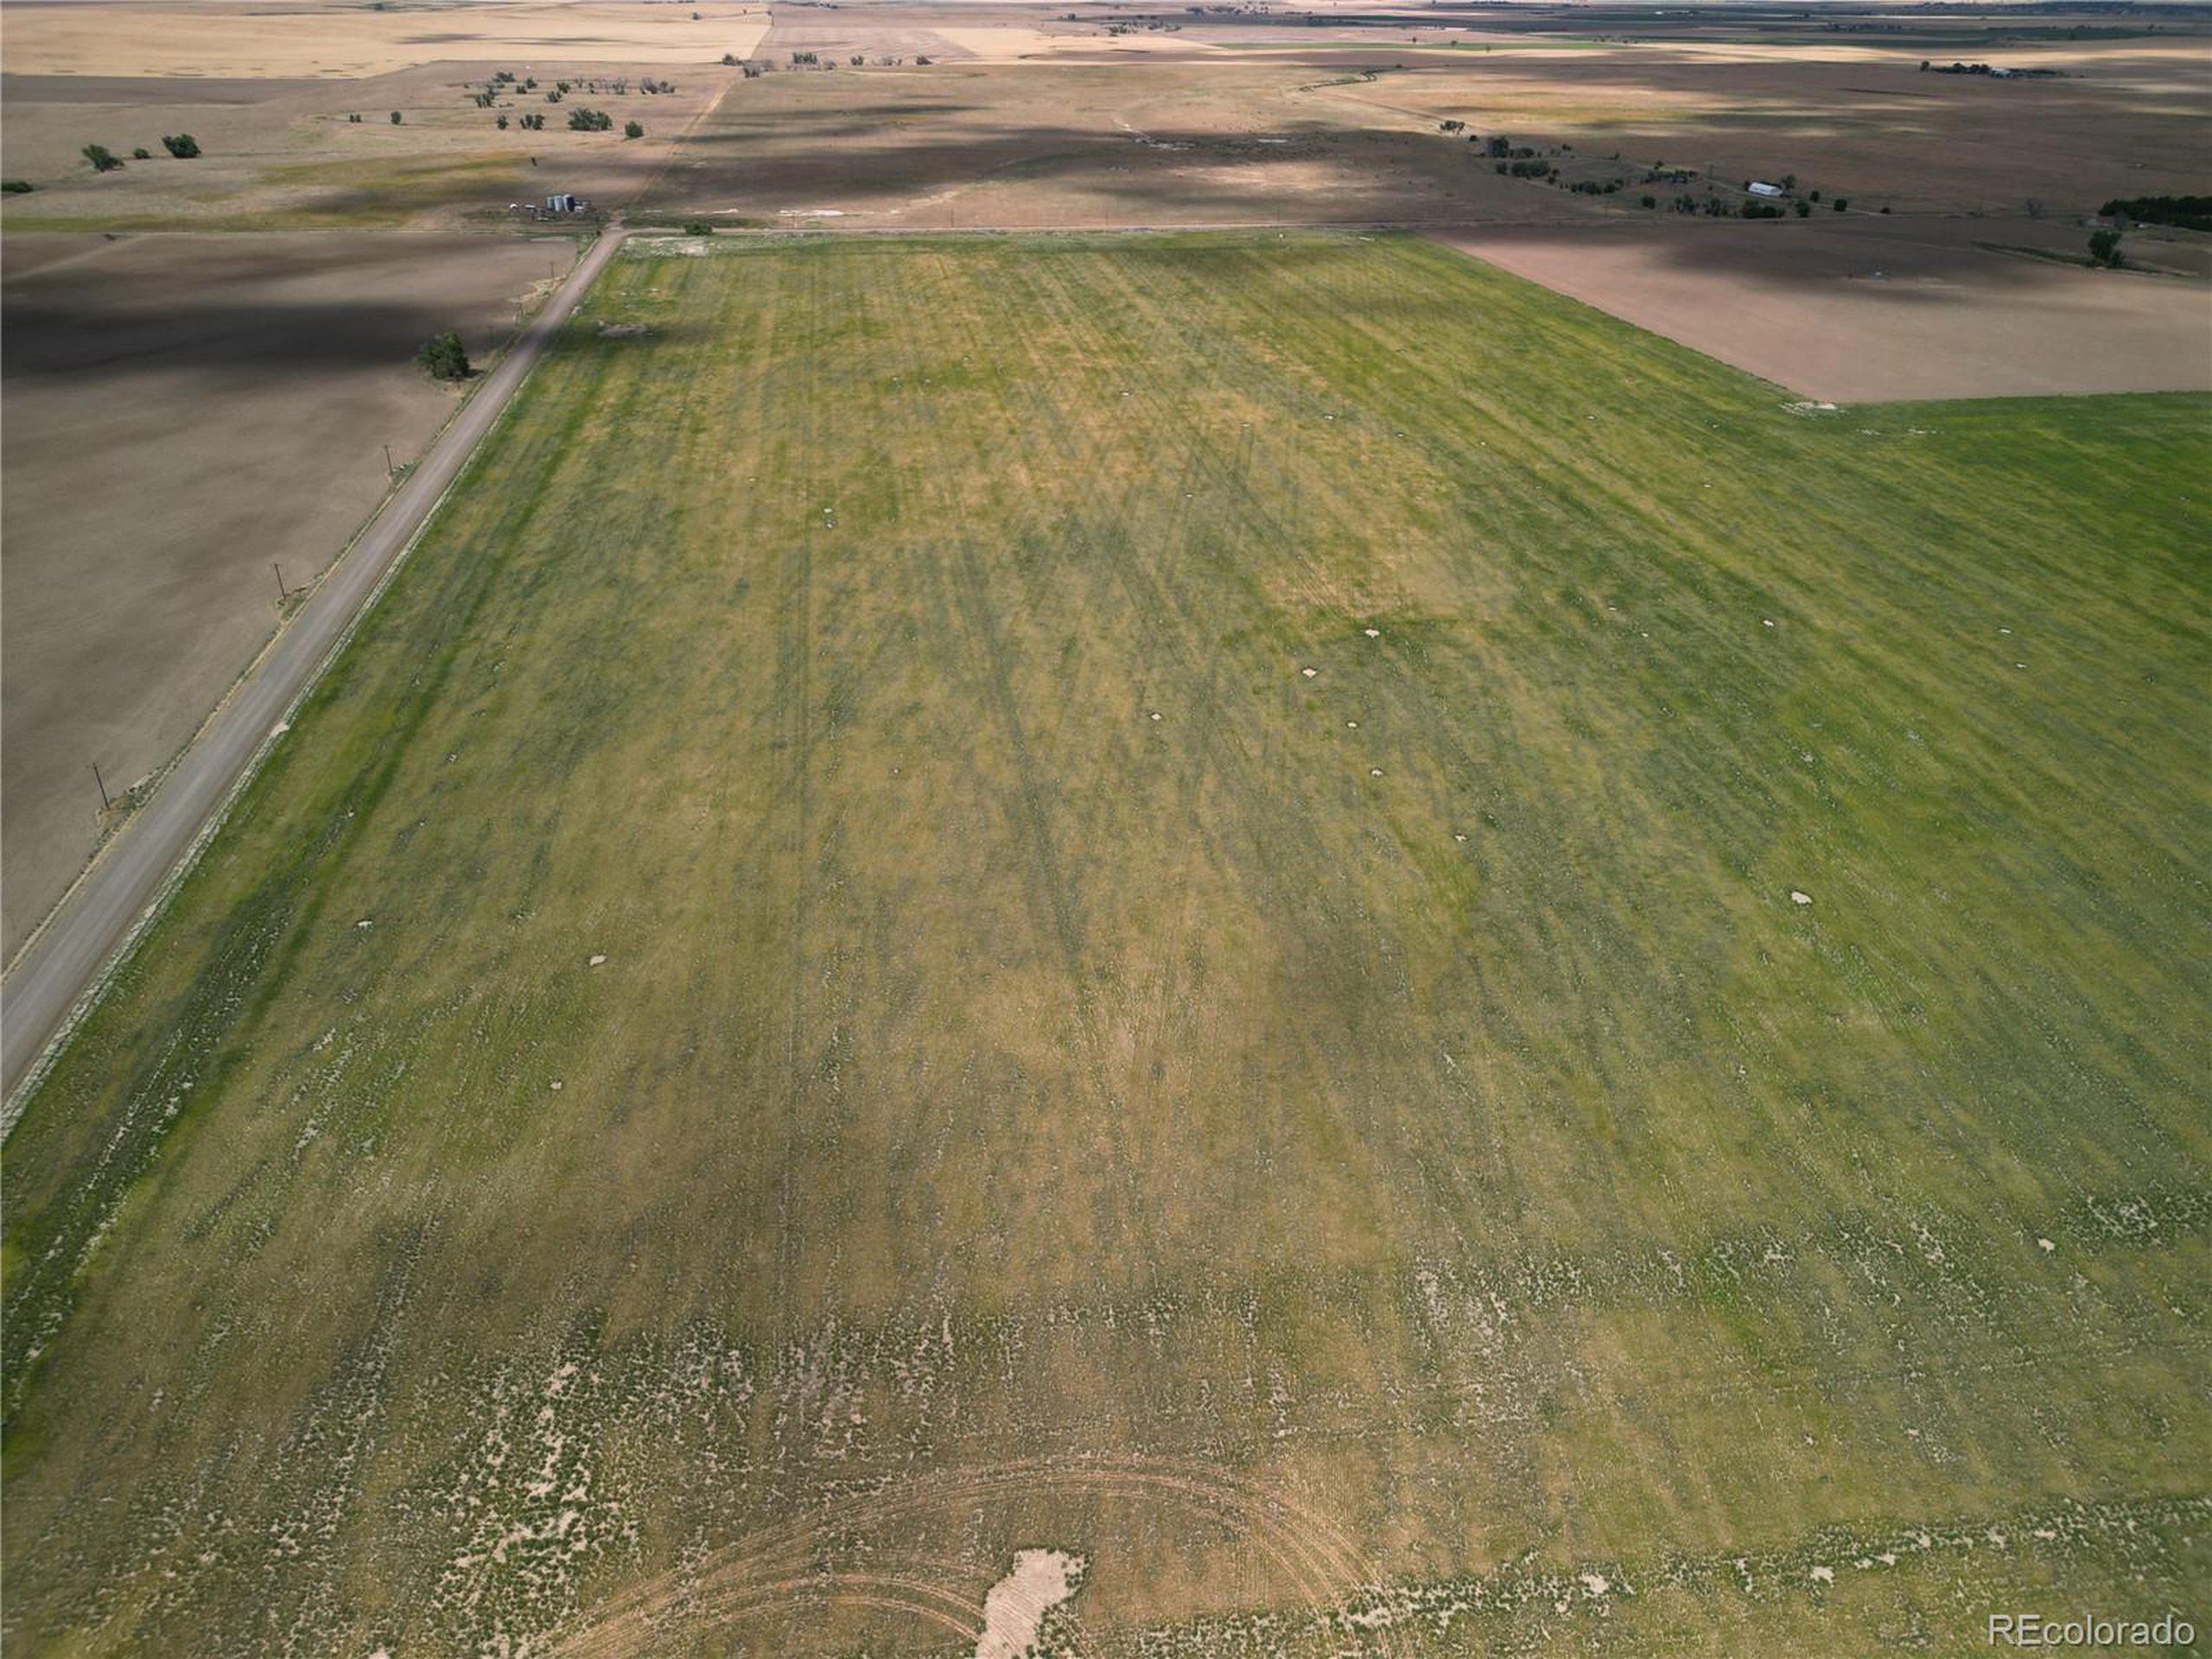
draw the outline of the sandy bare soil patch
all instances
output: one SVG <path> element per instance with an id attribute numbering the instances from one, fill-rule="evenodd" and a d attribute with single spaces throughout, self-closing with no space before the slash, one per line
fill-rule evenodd
<path id="1" fill-rule="evenodd" d="M 174 0 L 111 0 L 101 4 L 14 4 L 7 7 L 5 60 L 11 73 L 124 76 L 365 76 L 442 60 L 493 54 L 544 61 L 622 60 L 660 65 L 711 62 L 727 52 L 746 54 L 768 27 L 766 6 L 702 3 L 694 6 L 601 3 L 411 3 L 378 10 L 363 4 L 309 3 L 277 10 L 230 0 L 184 5 Z"/>
<path id="2" fill-rule="evenodd" d="M 1753 224 L 1676 220 L 1567 228 L 1484 226 L 1447 233 L 1452 245 L 1813 398 L 1844 402 L 2212 388 L 2212 289 L 2202 281 L 2072 267 L 1976 245 L 2051 239 L 2055 227 L 2028 221 L 1885 219 L 1856 214 L 1840 220 Z"/>
<path id="3" fill-rule="evenodd" d="M 384 444 L 404 464 L 452 411 L 454 397 L 421 376 L 410 359 L 423 338 L 453 325 L 480 358 L 515 319 L 518 298 L 572 257 L 566 240 L 391 235 L 16 238 L 4 243 L 4 487 L 0 489 L 0 537 L 6 542 L 0 842 L 4 842 L 4 949 L 11 954 L 94 849 L 103 824 L 91 766 L 97 762 L 112 794 L 166 763 L 276 626 L 276 562 L 293 588 L 318 575 L 385 493 Z"/>

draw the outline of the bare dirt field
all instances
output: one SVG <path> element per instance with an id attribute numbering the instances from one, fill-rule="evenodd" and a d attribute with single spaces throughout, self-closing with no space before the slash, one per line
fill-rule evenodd
<path id="1" fill-rule="evenodd" d="M 4 7 L 7 64 L 14 73 L 114 76 L 359 77 L 488 51 L 515 58 L 565 61 L 630 61 L 666 65 L 711 61 L 725 52 L 747 53 L 768 26 L 766 6 L 702 3 L 679 6 L 518 0 L 495 4 L 417 0 L 390 7 L 314 3 L 274 8 L 226 0 L 183 5 L 173 0 L 29 3 L 16 0 Z"/>
<path id="2" fill-rule="evenodd" d="M 533 285 L 572 260 L 568 238 L 335 233 L 287 236 L 10 237 L 0 247 L 6 412 L 0 539 L 4 539 L 4 690 L 1 932 L 10 956 L 75 874 L 103 831 L 94 763 L 116 796 L 169 760 L 274 628 L 279 617 L 275 561 L 295 587 L 324 569 L 385 492 L 384 444 L 404 465 L 454 406 L 410 360 L 422 340 L 454 326 L 480 358 L 504 336 Z"/>
<path id="3" fill-rule="evenodd" d="M 2027 243 L 2051 228 L 2031 221 L 1891 219 L 1856 215 L 1780 224 L 1713 222 L 1670 215 L 1667 222 L 1561 228 L 1478 226 L 1444 234 L 1452 245 L 1812 398 L 1847 402 L 2131 391 L 2212 389 L 2212 290 L 2202 281 L 2069 266 L 1978 245 L 1985 237 Z M 2175 251 L 2202 257 L 2203 243 L 2177 244 Z"/>
<path id="4" fill-rule="evenodd" d="M 582 64 L 515 59 L 444 62 L 350 82 L 8 76 L 0 103 L 0 136 L 9 174 L 35 184 L 35 194 L 8 198 L 8 228 L 438 228 L 502 221 L 510 203 L 564 191 L 612 206 L 628 200 L 666 165 L 672 143 L 719 95 L 735 72 L 715 63 L 674 72 L 646 61 Z M 153 151 L 111 174 L 94 175 L 80 152 L 96 141 L 126 159 L 136 147 Z M 607 112 L 616 125 L 605 133 L 568 130 L 569 112 L 582 105 Z M 540 84 L 502 89 L 492 108 L 479 107 L 474 97 L 503 69 Z M 169 158 L 159 141 L 169 132 L 191 132 L 204 153 L 190 161 Z M 524 114 L 543 115 L 547 129 L 531 132 L 518 124 Z M 626 140 L 620 128 L 633 118 L 645 129 L 642 140 Z M 673 82 L 673 92 L 645 93 L 641 81 Z M 544 98 L 565 79 L 572 89 L 556 103 Z"/>
<path id="5" fill-rule="evenodd" d="M 1475 131 L 1573 147 L 1591 168 L 1614 152 L 1631 164 L 1690 167 L 1726 181 L 1795 175 L 1808 187 L 1896 212 L 2020 212 L 2028 198 L 2083 212 L 2113 196 L 2202 191 L 2207 176 L 2204 119 L 2212 84 L 2205 41 L 2197 38 L 2095 49 L 2056 45 L 2001 54 L 2018 68 L 2056 70 L 2060 79 L 2009 79 L 1920 72 L 1926 51 L 1819 44 L 1794 48 L 1656 45 L 1571 52 L 1424 53 L 1404 71 L 1332 90 L 1333 99 L 1433 123 L 1464 118 Z"/>
<path id="6" fill-rule="evenodd" d="M 787 70 L 735 84 L 677 156 L 645 205 L 658 212 L 768 222 L 833 213 L 850 228 L 1140 226 L 1239 222 L 1352 223 L 1513 219 L 1551 222 L 1587 216 L 1573 197 L 1497 177 L 1466 145 L 1439 136 L 1429 123 L 1344 104 L 1328 95 L 1330 82 L 1358 79 L 1357 54 L 1320 53 L 1311 62 L 1159 54 L 1122 63 L 1082 61 L 1071 54 L 1027 63 L 958 62 L 809 73 Z"/>

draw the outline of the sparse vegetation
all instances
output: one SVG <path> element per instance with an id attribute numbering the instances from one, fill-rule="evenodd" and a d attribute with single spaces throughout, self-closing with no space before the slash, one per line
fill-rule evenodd
<path id="1" fill-rule="evenodd" d="M 2004 399 L 1806 418 L 1768 385 L 1414 238 L 1272 235 L 739 245 L 619 259 L 37 1093 L 6 1147 L 5 1362 L 10 1645 L 179 1654 L 317 1653 L 974 1652 L 975 1606 L 1016 1547 L 1080 1547 L 1112 1610 L 1059 1649 L 1188 1659 L 1436 1659 L 1472 1653 L 1862 1654 L 1908 1630 L 1930 1652 L 1983 1651 L 1986 1611 L 2027 1591 L 2059 1606 L 2190 1607 L 2212 1560 L 2201 1363 L 2186 1332 L 2207 1262 L 2201 963 L 2212 877 L 2202 842 L 2201 561 L 2173 506 L 2206 470 L 2205 398 Z"/>

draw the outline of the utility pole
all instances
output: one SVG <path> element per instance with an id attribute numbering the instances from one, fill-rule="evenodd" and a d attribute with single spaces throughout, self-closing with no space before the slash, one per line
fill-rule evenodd
<path id="1" fill-rule="evenodd" d="M 280 603 L 288 599 L 289 595 L 282 577 L 281 564 L 272 562 L 272 568 L 276 573 L 280 592 Z"/>
<path id="2" fill-rule="evenodd" d="M 383 446 L 384 454 L 386 461 L 388 479 L 396 470 L 389 444 L 385 442 Z"/>
<path id="3" fill-rule="evenodd" d="M 104 811 L 111 810 L 111 802 L 107 795 L 97 763 L 92 763 L 92 768 L 95 774 L 96 783 L 101 796 Z"/>

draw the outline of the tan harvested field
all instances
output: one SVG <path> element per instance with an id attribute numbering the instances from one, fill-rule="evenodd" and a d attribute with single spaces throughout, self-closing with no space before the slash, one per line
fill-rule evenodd
<path id="1" fill-rule="evenodd" d="M 678 154 L 645 206 L 664 213 L 769 222 L 812 213 L 837 213 L 854 228 L 1147 226 L 1256 221 L 1300 223 L 1449 222 L 1505 218 L 1554 222 L 1587 216 L 1572 197 L 1497 177 L 1469 150 L 1405 117 L 1383 118 L 1333 98 L 1326 83 L 1357 73 L 1338 62 L 1269 60 L 1231 55 L 1177 59 L 1159 52 L 1124 63 L 1080 61 L 1069 55 L 1036 63 L 957 62 L 823 73 L 783 72 L 736 84 Z"/>
<path id="2" fill-rule="evenodd" d="M 1477 226 L 1443 234 L 1454 246 L 1814 399 L 1853 402 L 2153 390 L 2212 390 L 2212 293 L 2204 282 L 2069 266 L 1976 245 L 1989 237 L 2027 245 L 2052 239 L 2046 224 L 1827 217 L 1801 224 L 1708 221 L 1669 215 L 1664 223 L 1570 227 Z M 2202 259 L 2205 242 L 2177 239 L 2166 257 Z"/>
<path id="3" fill-rule="evenodd" d="M 751 50 L 768 25 L 763 5 L 596 3 L 592 0 L 411 0 L 381 10 L 334 0 L 273 7 L 240 0 L 106 0 L 24 3 L 18 0 L 3 8 L 7 65 L 16 74 L 359 78 L 443 60 L 490 54 L 536 61 L 694 64 Z"/>
<path id="4" fill-rule="evenodd" d="M 1999 54 L 2008 66 L 2057 69 L 2063 79 L 2023 79 L 1920 73 L 1926 51 L 1825 45 L 1796 48 L 1651 45 L 1600 51 L 1428 54 L 1375 82 L 1333 89 L 1334 99 L 1418 120 L 1464 119 L 1478 133 L 1505 132 L 1521 142 L 1572 144 L 1590 166 L 1617 151 L 1625 163 L 1710 168 L 1723 181 L 1795 175 L 1805 186 L 1901 213 L 2018 213 L 2031 196 L 2061 210 L 2087 211 L 2115 195 L 2202 193 L 2212 175 L 2204 125 L 2212 95 L 2212 58 L 2202 37 L 2101 49 L 2056 46 Z"/>
<path id="5" fill-rule="evenodd" d="M 335 233 L 308 235 L 13 238 L 0 245 L 5 408 L 0 531 L 7 551 L 0 586 L 0 753 L 1 931 L 10 956 L 92 853 L 105 827 L 91 766 L 116 794 L 168 761 L 278 622 L 276 561 L 295 587 L 320 575 L 383 495 L 385 443 L 403 464 L 416 454 L 454 407 L 409 360 L 422 339 L 454 325 L 480 357 L 504 336 L 534 285 L 572 260 L 568 238 Z"/>
<path id="6" fill-rule="evenodd" d="M 8 198 L 5 226 L 21 228 L 435 228 L 506 222 L 509 204 L 564 190 L 612 207 L 628 200 L 666 165 L 673 142 L 719 95 L 735 72 L 715 64 L 676 73 L 645 61 L 583 64 L 492 58 L 447 62 L 355 81 L 216 81 L 10 75 L 0 92 L 0 136 L 9 174 L 37 185 L 35 194 Z M 511 88 L 492 110 L 477 107 L 471 95 L 504 68 L 538 80 L 544 90 L 569 79 L 574 90 L 561 104 Z M 154 157 L 95 175 L 79 155 L 85 143 L 100 142 L 122 157 L 143 146 Z M 613 116 L 616 130 L 592 134 L 565 130 L 568 111 L 584 105 Z M 177 130 L 194 134 L 204 153 L 188 162 L 168 157 L 159 138 Z M 673 94 L 645 94 L 638 83 L 645 76 L 675 82 Z M 514 120 L 526 111 L 544 114 L 548 130 L 525 132 Z M 634 118 L 646 128 L 642 141 L 626 140 L 620 125 Z"/>

